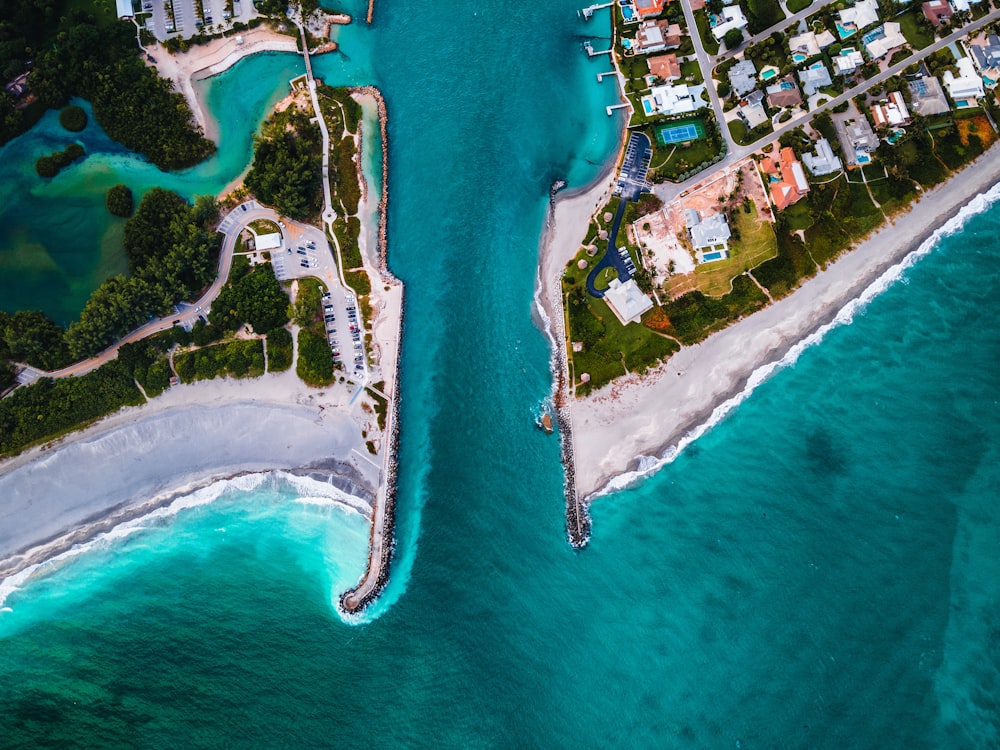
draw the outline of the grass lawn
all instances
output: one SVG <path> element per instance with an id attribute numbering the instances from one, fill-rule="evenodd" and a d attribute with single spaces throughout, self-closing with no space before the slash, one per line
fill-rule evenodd
<path id="1" fill-rule="evenodd" d="M 717 55 L 719 50 L 720 44 L 711 33 L 709 20 L 705 8 L 695 12 L 696 23 L 706 51 L 711 55 Z"/>
<path id="2" fill-rule="evenodd" d="M 590 383 L 578 385 L 577 391 L 581 396 L 628 372 L 641 372 L 677 351 L 679 347 L 675 342 L 660 335 L 640 324 L 632 323 L 623 327 L 604 301 L 590 298 L 584 292 L 583 299 L 571 293 L 567 305 L 569 321 L 569 341 L 584 341 L 584 349 L 579 352 L 568 351 L 574 377 L 578 383 L 582 373 L 590 374 Z"/>
<path id="3" fill-rule="evenodd" d="M 900 25 L 900 30 L 910 45 L 916 49 L 922 49 L 930 45 L 934 40 L 933 32 L 918 22 L 916 15 L 922 11 L 914 10 L 895 17 L 895 19 Z"/>
<path id="4" fill-rule="evenodd" d="M 742 273 L 755 267 L 777 255 L 777 245 L 773 227 L 770 222 L 759 219 L 756 207 L 752 205 L 750 214 L 739 210 L 736 215 L 736 229 L 740 239 L 729 243 L 729 259 L 698 265 L 694 271 L 697 288 L 705 294 L 716 297 L 728 294 L 731 290 L 733 279 Z"/>
<path id="5" fill-rule="evenodd" d="M 599 290 L 607 289 L 610 285 L 611 281 L 617 278 L 617 270 L 613 267 L 609 267 L 602 270 L 595 279 L 595 287 Z"/>
<path id="6" fill-rule="evenodd" d="M 744 122 L 739 119 L 735 119 L 728 122 L 729 131 L 734 140 L 738 143 L 742 144 L 747 135 L 748 130 Z"/>
<path id="7" fill-rule="evenodd" d="M 279 228 L 274 222 L 268 220 L 260 219 L 254 221 L 249 224 L 249 228 L 259 235 L 262 234 L 277 233 L 281 232 Z"/>
<path id="8" fill-rule="evenodd" d="M 704 79 L 700 66 L 696 60 L 692 60 L 681 63 L 681 72 L 684 77 L 693 79 L 697 83 L 702 83 Z"/>
<path id="9" fill-rule="evenodd" d="M 789 11 L 794 14 L 806 8 L 811 4 L 811 0 L 789 0 L 786 4 Z"/>
<path id="10" fill-rule="evenodd" d="M 807 201 L 801 201 L 788 207 L 781 212 L 781 215 L 787 223 L 790 230 L 793 231 L 808 229 L 813 223 L 813 218 L 808 205 Z"/>

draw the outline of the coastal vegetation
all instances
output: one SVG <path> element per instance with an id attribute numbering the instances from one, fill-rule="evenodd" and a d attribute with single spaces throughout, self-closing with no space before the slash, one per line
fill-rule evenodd
<path id="1" fill-rule="evenodd" d="M 322 387 L 332 384 L 334 380 L 334 367 L 330 348 L 324 336 L 306 328 L 299 330 L 298 337 L 298 356 L 296 366 L 296 373 L 306 384 L 315 387 Z"/>
<path id="2" fill-rule="evenodd" d="M 38 175 L 44 178 L 51 178 L 56 176 L 60 171 L 68 166 L 78 159 L 84 156 L 85 152 L 82 146 L 77 143 L 71 143 L 63 151 L 57 151 L 45 156 L 40 157 L 36 160 L 35 169 Z"/>
<path id="3" fill-rule="evenodd" d="M 71 132 L 80 132 L 84 130 L 87 124 L 88 120 L 86 113 L 81 107 L 74 105 L 65 106 L 60 112 L 59 117 L 60 124 L 67 130 Z"/>
<path id="4" fill-rule="evenodd" d="M 162 170 L 189 167 L 214 152 L 215 146 L 194 129 L 191 112 L 183 96 L 173 91 L 171 82 L 161 79 L 141 60 L 133 25 L 119 21 L 111 14 L 89 13 L 83 4 L 66 0 L 8 0 L 0 13 L 0 27 L 4 34 L 0 50 L 0 64 L 5 82 L 27 71 L 28 94 L 0 97 L 0 144 L 33 126 L 46 108 L 63 108 L 73 95 L 91 101 L 96 121 L 111 138 L 142 154 Z M 66 127 L 80 125 L 79 112 L 60 119 Z M 91 5 L 95 12 L 106 7 Z"/>
<path id="5" fill-rule="evenodd" d="M 305 220 L 318 214 L 322 206 L 322 139 L 320 130 L 307 113 L 293 105 L 273 115 L 264 123 L 261 134 L 255 138 L 253 164 L 245 179 L 245 185 L 262 202 L 274 207 L 279 213 L 295 219 Z"/>
<path id="6" fill-rule="evenodd" d="M 240 377 L 258 377 L 265 372 L 265 364 L 262 341 L 258 339 L 242 340 L 237 339 L 226 342 L 202 347 L 175 355 L 174 365 L 181 382 L 188 383 L 197 380 L 204 380 L 227 376 Z"/>
<path id="7" fill-rule="evenodd" d="M 106 196 L 106 205 L 108 210 L 112 215 L 123 218 L 127 218 L 132 215 L 134 208 L 134 199 L 131 191 L 125 184 L 117 184 L 108 189 Z"/>

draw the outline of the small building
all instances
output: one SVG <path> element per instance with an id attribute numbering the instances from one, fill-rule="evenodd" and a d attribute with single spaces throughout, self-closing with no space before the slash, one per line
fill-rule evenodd
<path id="1" fill-rule="evenodd" d="M 817 61 L 805 69 L 799 71 L 798 75 L 803 91 L 806 96 L 811 96 L 819 91 L 823 88 L 832 85 L 832 80 L 829 72 L 823 61 Z"/>
<path id="2" fill-rule="evenodd" d="M 888 94 L 887 98 L 873 105 L 870 110 L 876 127 L 902 127 L 910 124 L 910 116 L 904 99 L 899 90 Z"/>
<path id="3" fill-rule="evenodd" d="M 5 84 L 4 89 L 6 93 L 15 99 L 19 99 L 27 95 L 29 91 L 28 82 L 29 72 L 24 72 Z"/>
<path id="4" fill-rule="evenodd" d="M 985 96 L 984 84 L 982 79 L 976 71 L 972 59 L 968 57 L 963 57 L 956 63 L 960 74 L 956 77 L 951 70 L 946 71 L 942 77 L 942 81 L 949 94 L 959 108 L 967 107 L 976 105 L 976 100 Z"/>
<path id="5" fill-rule="evenodd" d="M 633 279 L 622 282 L 616 278 L 611 281 L 605 293 L 604 299 L 623 325 L 633 322 L 639 323 L 643 314 L 653 307 L 653 302 L 649 296 L 643 293 Z"/>
<path id="6" fill-rule="evenodd" d="M 846 38 L 859 31 L 878 22 L 878 5 L 877 0 L 858 0 L 854 6 L 839 12 L 839 20 L 837 24 L 838 33 L 842 39 Z"/>
<path id="7" fill-rule="evenodd" d="M 842 170 L 842 162 L 835 154 L 827 138 L 820 138 L 816 143 L 815 153 L 807 152 L 803 154 L 802 159 L 807 169 L 815 176 L 822 176 Z"/>
<path id="8" fill-rule="evenodd" d="M 695 210 L 689 209 L 685 211 L 685 220 L 693 247 L 698 254 L 700 263 L 713 260 L 718 260 L 728 256 L 728 241 L 731 236 L 731 231 L 726 221 L 725 215 L 721 213 L 713 214 L 703 219 L 699 215 Z"/>
<path id="9" fill-rule="evenodd" d="M 864 65 L 864 58 L 861 52 L 851 48 L 844 48 L 839 55 L 832 58 L 836 73 L 843 76 L 851 74 L 858 68 Z"/>
<path id="10" fill-rule="evenodd" d="M 980 37 L 968 44 L 969 52 L 977 69 L 984 78 L 987 85 L 994 86 L 1000 79 L 1000 37 L 995 34 L 990 34 L 984 38 Z"/>
<path id="11" fill-rule="evenodd" d="M 737 96 L 743 96 L 756 88 L 757 84 L 757 70 L 752 60 L 744 59 L 735 64 L 728 72 L 729 80 L 733 90 Z"/>
<path id="12" fill-rule="evenodd" d="M 922 11 L 926 19 L 936 28 L 948 23 L 953 15 L 953 11 L 947 0 L 929 0 L 931 1 L 922 3 Z"/>
<path id="13" fill-rule="evenodd" d="M 671 83 L 681 78 L 681 68 L 676 54 L 665 54 L 647 58 L 647 63 L 649 68 L 650 74 L 669 83 Z"/>
<path id="14" fill-rule="evenodd" d="M 887 22 L 876 30 L 865 35 L 865 47 L 872 60 L 876 60 L 897 49 L 908 44 L 900 29 L 900 24 L 896 22 Z"/>
<path id="15" fill-rule="evenodd" d="M 878 148 L 878 140 L 865 117 L 859 115 L 845 121 L 843 126 L 847 141 L 841 143 L 847 158 L 848 166 L 862 166 L 872 162 L 871 153 Z"/>
<path id="16" fill-rule="evenodd" d="M 771 156 L 765 157 L 760 163 L 761 170 L 768 179 L 772 203 L 779 211 L 795 203 L 809 192 L 809 185 L 801 164 L 796 157 L 794 151 L 791 147 L 783 147 L 779 153 L 779 158 L 776 162 Z"/>
<path id="17" fill-rule="evenodd" d="M 802 95 L 792 76 L 789 74 L 775 83 L 765 89 L 767 96 L 768 105 L 774 109 L 799 107 L 802 103 Z"/>
<path id="18" fill-rule="evenodd" d="M 908 82 L 911 93 L 911 107 L 914 112 L 925 117 L 948 112 L 950 108 L 939 81 L 935 76 L 925 76 Z"/>
<path id="19" fill-rule="evenodd" d="M 131 18 L 135 16 L 135 12 L 133 7 L 132 0 L 116 0 L 118 19 Z"/>
<path id="20" fill-rule="evenodd" d="M 682 34 L 679 24 L 672 24 L 666 19 L 659 20 L 646 20 L 641 23 L 637 32 L 635 43 L 636 51 L 643 54 L 653 53 L 680 46 L 682 39 Z"/>
<path id="21" fill-rule="evenodd" d="M 768 121 L 768 117 L 763 103 L 764 95 L 762 91 L 755 91 L 746 96 L 740 103 L 736 112 L 750 130 L 761 125 Z"/>
<path id="22" fill-rule="evenodd" d="M 723 7 L 722 12 L 717 18 L 716 24 L 712 26 L 711 31 L 717 41 L 721 41 L 730 30 L 743 30 L 748 25 L 748 21 L 739 5 L 727 5 Z"/>
<path id="23" fill-rule="evenodd" d="M 256 236 L 255 247 L 256 251 L 264 251 L 273 250 L 281 247 L 282 243 L 282 235 L 279 233 L 271 233 L 269 234 L 260 234 Z"/>
<path id="24" fill-rule="evenodd" d="M 659 15 L 664 9 L 667 0 L 634 0 L 634 5 L 638 16 L 642 19 L 651 18 Z"/>

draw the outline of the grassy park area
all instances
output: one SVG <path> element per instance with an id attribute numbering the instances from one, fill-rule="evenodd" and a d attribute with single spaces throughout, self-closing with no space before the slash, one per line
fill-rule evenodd
<path id="1" fill-rule="evenodd" d="M 729 293 L 732 289 L 733 279 L 743 273 L 756 267 L 777 255 L 777 247 L 774 231 L 771 223 L 759 217 L 756 206 L 751 203 L 751 213 L 740 210 L 735 213 L 734 237 L 740 238 L 729 242 L 729 255 L 726 259 L 698 265 L 694 273 L 697 289 L 707 295 L 718 297 Z"/>

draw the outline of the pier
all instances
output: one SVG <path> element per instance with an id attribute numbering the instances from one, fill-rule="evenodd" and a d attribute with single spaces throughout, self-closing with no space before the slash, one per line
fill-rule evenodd
<path id="1" fill-rule="evenodd" d="M 592 44 L 589 40 L 584 43 L 584 47 L 590 57 L 595 57 L 605 55 L 611 55 L 615 49 L 612 47 L 606 50 L 595 51 Z"/>
<path id="2" fill-rule="evenodd" d="M 596 77 L 598 82 L 602 82 L 604 77 L 611 76 L 617 76 L 617 71 L 612 70 L 607 72 L 599 73 Z"/>
<path id="3" fill-rule="evenodd" d="M 631 105 L 627 103 L 622 103 L 614 105 L 610 105 L 606 107 L 606 114 L 611 117 L 614 111 L 615 110 L 626 108 L 626 109 L 631 107 Z"/>
<path id="4" fill-rule="evenodd" d="M 585 20 L 589 20 L 597 10 L 612 7 L 615 2 L 608 2 L 601 4 L 595 4 L 582 9 L 579 12 Z"/>

